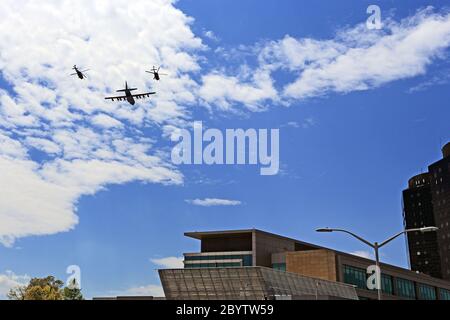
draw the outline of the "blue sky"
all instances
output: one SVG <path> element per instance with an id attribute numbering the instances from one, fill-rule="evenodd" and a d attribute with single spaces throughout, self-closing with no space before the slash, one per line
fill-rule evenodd
<path id="1" fill-rule="evenodd" d="M 378 1 L 386 23 L 384 30 L 372 33 L 361 28 L 368 17 L 366 10 L 371 1 L 263 1 L 245 0 L 238 3 L 222 0 L 181 0 L 175 3 L 161 0 L 160 4 L 174 17 L 175 30 L 161 30 L 165 38 L 146 42 L 146 28 L 137 40 L 125 31 L 114 41 L 82 20 L 80 30 L 51 19 L 65 33 L 57 34 L 58 42 L 73 41 L 69 47 L 85 51 L 70 54 L 56 46 L 56 56 L 41 54 L 46 45 L 29 48 L 30 58 L 19 59 L 11 49 L 1 59 L 0 141 L 6 174 L 0 189 L 7 196 L 0 203 L 0 237 L 0 288 L 22 281 L 23 276 L 43 276 L 51 274 L 65 280 L 67 265 L 81 266 L 83 291 L 88 296 L 159 292 L 159 280 L 155 270 L 168 258 L 199 250 L 199 243 L 182 236 L 187 231 L 257 228 L 348 252 L 368 251 L 365 247 L 346 236 L 315 234 L 316 227 L 345 227 L 375 241 L 381 241 L 402 229 L 401 193 L 410 178 L 441 157 L 441 145 L 450 140 L 449 75 L 450 21 L 445 1 Z M 178 126 L 187 127 L 194 120 L 203 121 L 209 128 L 280 128 L 281 173 L 274 177 L 260 176 L 258 167 L 190 166 L 173 167 L 166 161 L 173 143 L 163 135 Z M 348 48 L 377 49 L 391 35 L 413 32 L 407 22 L 418 28 L 437 21 L 443 29 L 436 28 L 437 41 L 406 42 L 413 46 L 389 66 L 385 59 L 373 62 L 376 67 L 347 64 L 337 66 L 316 57 L 327 51 L 335 60 L 349 53 Z M 103 93 L 121 85 L 125 77 L 142 89 L 151 85 L 163 93 L 153 103 L 131 110 L 126 104 L 116 109 L 100 101 Z M 126 60 L 141 54 L 122 49 L 120 39 L 132 37 L 129 50 L 142 43 L 146 66 L 159 61 L 170 75 L 159 85 L 136 75 L 134 62 Z M 399 240 L 383 250 L 382 260 L 407 267 L 405 240 Z M 57 72 L 69 72 L 74 62 L 93 69 L 89 85 L 60 77 Z M 108 41 L 107 49 L 121 59 L 118 68 L 106 64 L 115 60 L 92 51 L 97 40 Z M 113 16 L 111 9 L 95 8 L 107 23 L 128 27 L 127 16 Z M 195 199 L 224 199 L 241 202 L 233 206 L 197 206 L 188 202 Z M 102 139 L 94 149 L 100 150 L 103 144 L 115 145 L 112 159 L 88 149 L 97 137 Z M 306 65 L 299 66 L 296 55 L 299 48 L 312 51 Z M 43 204 L 54 201 L 59 206 L 54 214 L 34 213 L 35 208 L 54 209 Z M 242 95 L 220 90 L 230 84 L 249 89 Z M 41 117 L 38 105 L 50 110 L 47 118 Z M 282 39 L 294 47 L 293 54 L 288 55 Z M 161 16 L 144 28 L 153 26 L 157 33 Z M 317 46 L 308 47 L 301 39 L 312 39 Z M 281 55 L 260 56 L 265 49 Z M 23 19 L 34 12 L 32 7 L 23 12 Z M 114 119 L 120 121 L 119 129 L 110 127 Z M 53 40 L 37 31 L 43 42 Z M 23 190 L 28 181 L 35 190 Z M 299 86 L 287 90 L 288 85 L 299 82 Z M 122 140 L 121 149 L 111 141 Z M 56 10 L 72 10 L 63 4 Z M 69 142 L 81 136 L 86 138 L 75 143 Z M 146 158 L 146 154 L 154 155 L 158 161 Z M 91 39 L 79 44 L 78 37 Z M 145 27 L 132 25 L 130 31 Z M 323 87 L 317 79 L 327 79 Z M 343 72 L 335 78 L 333 70 Z M 141 165 L 142 158 L 152 164 Z M 146 6 L 136 0 L 136 7 Z M 435 8 L 423 11 L 429 4 Z M 17 39 L 17 47 L 25 44 Z M 80 62 L 69 60 L 79 56 Z M 16 168 L 12 161 L 24 167 Z M 163 259 L 159 266 L 154 260 Z"/>

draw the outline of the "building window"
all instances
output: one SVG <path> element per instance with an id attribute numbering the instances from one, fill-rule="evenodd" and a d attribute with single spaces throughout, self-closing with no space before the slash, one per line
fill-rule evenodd
<path id="1" fill-rule="evenodd" d="M 367 289 L 367 277 L 366 270 L 349 266 L 344 266 L 344 282 L 347 284 L 354 285 L 361 289 Z"/>
<path id="2" fill-rule="evenodd" d="M 450 301 L 450 290 L 440 289 L 440 300 L 443 300 Z"/>
<path id="3" fill-rule="evenodd" d="M 241 267 L 241 264 L 237 263 L 200 263 L 196 264 L 186 264 L 185 267 L 187 269 L 198 269 L 217 268 L 228 268 Z"/>
<path id="4" fill-rule="evenodd" d="M 414 282 L 409 280 L 398 278 L 396 280 L 398 297 L 399 296 L 405 298 L 412 299 L 416 299 L 416 296 Z"/>
<path id="5" fill-rule="evenodd" d="M 276 263 L 272 265 L 272 268 L 276 270 L 286 272 L 287 270 L 287 268 L 286 263 Z"/>
<path id="6" fill-rule="evenodd" d="M 202 256 L 198 255 L 200 256 L 185 256 L 185 261 L 188 262 L 197 262 L 200 264 L 211 264 L 207 262 L 213 260 L 215 261 L 240 260 L 242 260 L 242 266 L 247 267 L 253 266 L 253 256 L 251 255 L 216 255 Z"/>
<path id="7" fill-rule="evenodd" d="M 426 285 L 420 284 L 418 285 L 420 298 L 422 300 L 437 300 L 436 291 L 436 290 L 434 287 Z"/>
<path id="8" fill-rule="evenodd" d="M 392 277 L 388 275 L 382 274 L 382 291 L 387 294 L 392 295 L 394 294 L 393 283 L 393 279 Z"/>
<path id="9" fill-rule="evenodd" d="M 360 289 L 368 290 L 367 285 L 367 274 L 366 270 L 359 268 L 348 266 L 344 266 L 344 281 L 345 283 L 357 286 Z M 393 279 L 390 275 L 382 274 L 382 280 L 381 282 L 382 290 L 385 294 L 394 295 L 394 290 Z"/>

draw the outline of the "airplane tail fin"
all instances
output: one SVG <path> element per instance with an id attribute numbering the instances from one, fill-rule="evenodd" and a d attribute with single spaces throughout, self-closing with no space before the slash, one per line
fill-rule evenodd
<path id="1" fill-rule="evenodd" d="M 128 88 L 128 84 L 126 81 L 125 88 L 126 89 L 118 90 L 116 91 L 118 92 L 122 92 L 131 91 L 135 91 L 139 89 L 135 88 Z"/>
<path id="2" fill-rule="evenodd" d="M 136 88 L 130 88 L 132 89 L 127 89 L 117 90 L 117 92 L 122 92 L 131 91 L 129 92 L 134 91 L 139 90 Z"/>

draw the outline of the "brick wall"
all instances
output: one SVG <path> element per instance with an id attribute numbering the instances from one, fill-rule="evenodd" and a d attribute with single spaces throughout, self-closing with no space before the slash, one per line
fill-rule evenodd
<path id="1" fill-rule="evenodd" d="M 286 256 L 286 263 L 287 271 L 310 277 L 333 281 L 337 281 L 336 262 L 336 256 L 334 252 L 329 250 L 314 250 L 312 251 L 288 252 Z"/>

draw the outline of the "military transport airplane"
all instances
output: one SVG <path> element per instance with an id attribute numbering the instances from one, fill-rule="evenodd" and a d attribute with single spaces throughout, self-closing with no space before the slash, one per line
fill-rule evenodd
<path id="1" fill-rule="evenodd" d="M 121 90 L 117 90 L 117 92 L 124 92 L 125 94 L 124 96 L 108 97 L 104 98 L 107 100 L 116 101 L 114 100 L 121 101 L 128 101 L 131 105 L 135 105 L 135 99 L 133 98 L 140 99 L 150 98 L 150 96 L 154 94 L 155 96 L 156 92 L 148 92 L 146 93 L 134 95 L 130 92 L 138 90 L 137 88 L 128 88 L 128 84 L 126 81 L 125 88 L 125 89 Z"/>

